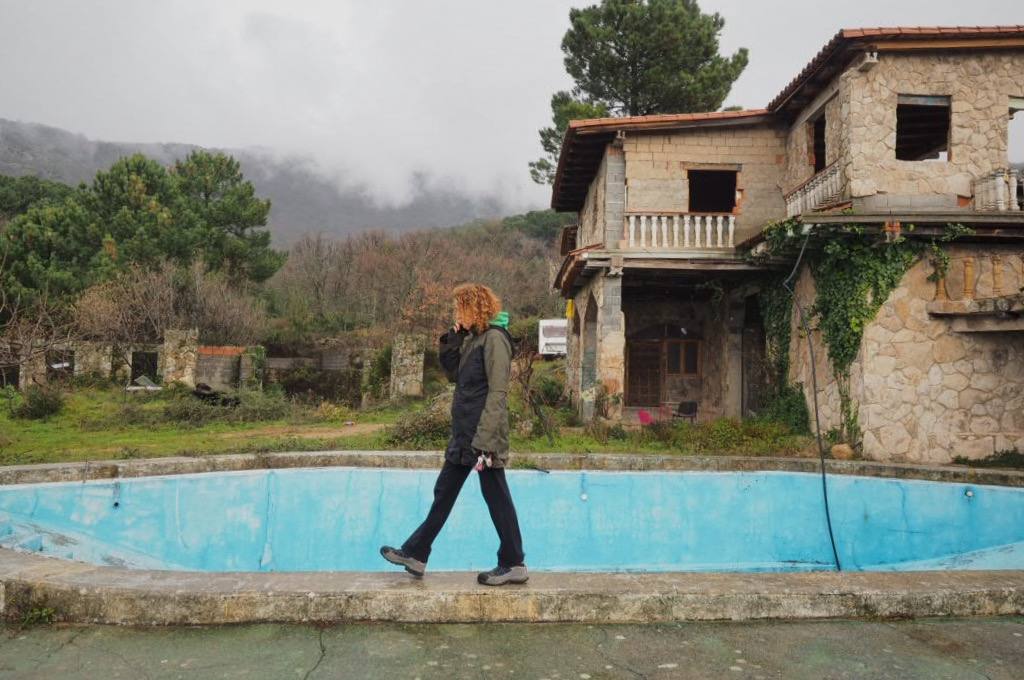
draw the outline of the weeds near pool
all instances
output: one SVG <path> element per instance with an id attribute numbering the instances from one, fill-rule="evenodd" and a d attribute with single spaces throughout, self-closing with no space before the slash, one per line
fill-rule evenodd
<path id="1" fill-rule="evenodd" d="M 1024 454 L 1015 448 L 998 451 L 992 455 L 981 459 L 971 459 L 961 456 L 957 456 L 952 459 L 954 464 L 980 468 L 1015 468 L 1020 469 L 1024 468 Z"/>
<path id="2" fill-rule="evenodd" d="M 20 622 L 21 628 L 42 625 L 49 625 L 53 623 L 55 619 L 56 613 L 54 609 L 49 607 L 32 607 L 24 613 Z"/>

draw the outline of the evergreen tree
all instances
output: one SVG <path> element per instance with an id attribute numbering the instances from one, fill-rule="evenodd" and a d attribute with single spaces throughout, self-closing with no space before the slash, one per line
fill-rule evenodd
<path id="1" fill-rule="evenodd" d="M 719 54 L 719 36 L 725 21 L 718 13 L 703 14 L 695 0 L 603 0 L 598 4 L 570 11 L 570 27 L 562 40 L 565 68 L 576 84 L 568 98 L 582 106 L 591 106 L 621 116 L 717 110 L 748 63 L 748 51 L 743 47 L 727 58 Z M 554 126 L 541 130 L 542 144 L 548 156 L 530 164 L 532 178 L 539 183 L 551 182 L 559 146 L 566 125 L 559 126 L 559 111 L 554 99 L 569 93 L 557 93 L 553 99 Z M 569 119 L 578 112 L 570 111 Z"/>

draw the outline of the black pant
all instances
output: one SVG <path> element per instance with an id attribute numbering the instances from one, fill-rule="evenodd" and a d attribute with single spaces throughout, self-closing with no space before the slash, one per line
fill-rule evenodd
<path id="1" fill-rule="evenodd" d="M 482 493 L 500 540 L 500 546 L 497 554 L 499 566 L 510 567 L 523 564 L 524 556 L 521 536 L 515 509 L 503 468 L 484 468 L 479 474 Z M 432 544 L 446 521 L 463 486 L 473 467 L 458 465 L 445 461 L 434 486 L 434 500 L 425 520 L 403 544 L 402 549 L 405 553 L 424 563 L 429 558 Z"/>

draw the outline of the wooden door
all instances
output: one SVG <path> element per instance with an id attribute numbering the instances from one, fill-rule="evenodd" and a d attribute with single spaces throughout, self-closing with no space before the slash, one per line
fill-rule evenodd
<path id="1" fill-rule="evenodd" d="M 662 394 L 662 380 L 663 374 L 662 365 L 663 355 L 661 342 L 632 342 L 628 344 L 627 355 L 627 385 L 626 406 L 660 406 Z"/>

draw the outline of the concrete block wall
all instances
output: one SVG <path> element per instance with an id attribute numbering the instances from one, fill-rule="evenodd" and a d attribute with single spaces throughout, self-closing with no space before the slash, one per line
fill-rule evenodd
<path id="1" fill-rule="evenodd" d="M 780 187 L 785 164 L 785 128 L 763 124 L 754 126 L 722 128 L 700 128 L 662 133 L 628 133 L 623 143 L 627 192 L 626 212 L 685 212 L 688 208 L 688 169 L 738 169 L 737 188 L 741 195 L 737 218 L 736 241 L 741 241 L 759 232 L 765 222 L 785 217 L 785 208 Z M 620 238 L 624 227 L 620 218 L 615 225 Z"/>

